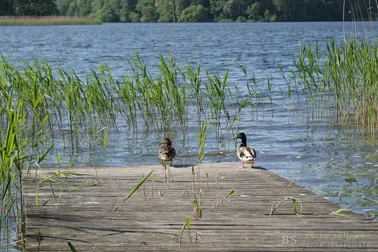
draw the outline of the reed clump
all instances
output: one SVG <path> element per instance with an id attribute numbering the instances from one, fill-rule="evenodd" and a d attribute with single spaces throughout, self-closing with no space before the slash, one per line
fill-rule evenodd
<path id="1" fill-rule="evenodd" d="M 56 138 L 61 138 L 65 147 L 70 147 L 72 153 L 77 152 L 86 144 L 95 142 L 102 143 L 102 147 L 106 149 L 108 132 L 111 128 L 115 130 L 126 125 L 135 130 L 139 124 L 144 124 L 146 129 L 151 129 L 158 133 L 169 132 L 178 127 L 185 133 L 188 126 L 187 115 L 191 114 L 191 120 L 197 121 L 199 126 L 206 122 L 209 130 L 215 129 L 218 139 L 222 135 L 229 134 L 232 129 L 239 126 L 240 116 L 243 110 L 254 107 L 257 101 L 255 90 L 242 95 L 239 87 L 227 85 L 228 71 L 222 76 L 205 71 L 201 72 L 200 67 L 194 68 L 188 66 L 180 67 L 170 58 L 161 57 L 154 75 L 150 73 L 138 54 L 135 52 L 135 58 L 129 60 L 129 73 L 121 78 L 114 79 L 109 68 L 100 63 L 98 70 L 91 70 L 84 78 L 78 76 L 74 69 L 64 69 L 58 66 L 54 68 L 44 60 L 34 59 L 30 62 L 22 61 L 21 65 L 14 65 L 10 57 L 0 56 L 0 98 L 3 102 L 0 106 L 0 117 L 5 118 L 5 106 L 9 101 L 12 110 L 16 106 L 23 117 L 20 123 L 25 142 L 30 144 L 32 150 L 38 142 L 45 150 L 54 145 Z M 1 120 L 2 125 L 7 120 Z"/>
<path id="2" fill-rule="evenodd" d="M 307 46 L 302 46 L 298 57 L 293 59 L 294 67 L 289 77 L 285 76 L 288 85 L 289 91 L 296 90 L 299 95 L 304 94 L 307 111 L 308 120 L 319 120 L 325 117 L 331 122 L 336 122 L 342 124 L 362 125 L 367 127 L 372 135 L 378 125 L 378 97 L 375 92 L 378 88 L 378 73 L 376 70 L 378 66 L 378 45 L 377 41 L 369 41 L 365 38 L 352 38 L 338 45 L 333 39 L 327 41 L 324 51 L 316 43 L 315 47 Z"/>
<path id="3" fill-rule="evenodd" d="M 61 16 L 0 16 L 0 26 L 18 26 L 20 25 L 24 26 L 31 25 L 96 25 L 101 24 L 101 21 L 93 18 L 87 17 Z"/>
<path id="4" fill-rule="evenodd" d="M 158 65 L 152 75 L 139 54 L 135 51 L 135 57 L 128 60 L 129 71 L 121 78 L 113 78 L 110 68 L 100 63 L 98 69 L 92 70 L 83 77 L 79 77 L 74 69 L 57 66 L 53 68 L 48 62 L 35 58 L 29 62 L 23 61 L 15 65 L 11 57 L 0 55 L 0 142 L 0 155 L 2 202 L 0 211 L 1 228 L 9 226 L 11 216 L 16 216 L 23 224 L 22 217 L 23 207 L 21 178 L 28 175 L 36 175 L 37 170 L 46 158 L 51 158 L 54 151 L 58 164 L 62 158 L 70 159 L 84 148 L 93 153 L 97 148 L 103 148 L 106 154 L 109 131 L 116 132 L 121 128 L 135 132 L 141 125 L 159 135 L 180 128 L 185 135 L 187 131 L 189 113 L 191 121 L 198 122 L 200 134 L 198 140 L 199 149 L 198 162 L 204 157 L 205 135 L 210 132 L 217 131 L 217 138 L 229 134 L 232 129 L 238 128 L 241 113 L 246 109 L 252 108 L 256 102 L 256 89 L 251 90 L 244 96 L 240 94 L 240 87 L 227 84 L 229 72 L 220 75 L 202 71 L 200 66 L 180 66 L 169 57 L 160 56 Z M 246 106 L 248 102 L 252 106 Z"/>

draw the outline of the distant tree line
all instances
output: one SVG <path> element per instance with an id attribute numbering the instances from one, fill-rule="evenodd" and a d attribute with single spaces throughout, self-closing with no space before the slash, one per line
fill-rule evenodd
<path id="1" fill-rule="evenodd" d="M 0 0 L 0 16 L 44 16 L 58 15 L 59 13 L 56 2 L 52 0 Z"/>
<path id="2" fill-rule="evenodd" d="M 50 15 L 77 16 L 88 16 L 96 18 L 104 22 L 190 22 L 235 21 L 239 22 L 250 21 L 331 21 L 352 20 L 376 20 L 378 16 L 376 0 L 341 0 L 54 0 L 0 0 L 0 15 L 20 15 L 43 16 Z"/>

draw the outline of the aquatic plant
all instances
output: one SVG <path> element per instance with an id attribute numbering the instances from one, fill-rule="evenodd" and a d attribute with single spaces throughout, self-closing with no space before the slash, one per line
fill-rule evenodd
<path id="1" fill-rule="evenodd" d="M 203 122 L 204 121 L 200 122 L 199 129 L 196 136 L 197 146 L 197 169 L 198 167 L 197 175 L 199 179 L 200 174 L 199 173 L 199 167 L 201 162 L 205 155 L 205 148 L 206 134 L 207 128 L 209 124 L 207 121 Z"/>
<path id="2" fill-rule="evenodd" d="M 377 42 L 369 41 L 365 38 L 352 38 L 338 45 L 333 38 L 326 43 L 325 50 L 321 51 L 317 43 L 314 48 L 310 46 L 302 46 L 298 57 L 293 59 L 294 68 L 286 79 L 289 87 L 291 82 L 298 84 L 305 99 L 307 121 L 316 121 L 326 117 L 329 123 L 334 122 L 347 125 L 359 125 L 366 126 L 371 134 L 375 135 L 375 129 L 378 124 L 378 99 L 375 94 L 378 87 L 377 81 L 378 77 L 376 70 L 378 66 L 378 46 Z"/>
<path id="3" fill-rule="evenodd" d="M 32 164 L 38 166 L 50 151 L 52 147 L 45 149 L 41 146 L 40 142 L 43 135 L 43 129 L 49 115 L 43 117 L 43 121 L 38 123 L 32 122 L 31 128 L 34 132 L 31 132 L 32 137 L 28 138 L 25 133 L 23 127 L 25 126 L 28 116 L 22 109 L 23 104 L 20 102 L 14 102 L 13 94 L 11 92 L 9 99 L 2 103 L 0 109 L 2 113 L 2 129 L 5 128 L 5 132 L 1 132 L 0 141 L 0 185 L 1 189 L 0 224 L 1 229 L 0 236 L 0 246 L 5 245 L 1 242 L 9 243 L 7 241 L 16 239 L 10 237 L 9 228 L 16 226 L 19 244 L 23 247 L 23 236 L 25 229 L 24 204 L 22 190 L 22 179 L 24 174 Z M 30 102 L 34 105 L 32 111 L 34 111 L 33 118 L 35 117 L 35 110 L 38 105 L 40 99 L 35 97 L 37 96 L 34 85 L 34 92 L 30 93 L 33 98 Z"/>

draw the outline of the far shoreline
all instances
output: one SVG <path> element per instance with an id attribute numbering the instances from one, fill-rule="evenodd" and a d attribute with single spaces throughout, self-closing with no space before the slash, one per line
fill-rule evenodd
<path id="1" fill-rule="evenodd" d="M 38 16 L 40 17 L 34 16 L 0 16 L 0 26 L 26 26 L 31 25 L 29 26 L 36 25 L 98 25 L 103 23 L 97 19 L 86 17 L 79 17 L 57 16 Z"/>

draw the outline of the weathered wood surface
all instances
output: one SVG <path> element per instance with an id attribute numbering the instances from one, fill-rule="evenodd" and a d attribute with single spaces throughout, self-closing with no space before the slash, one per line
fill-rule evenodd
<path id="1" fill-rule="evenodd" d="M 170 168 L 174 181 L 166 182 L 162 166 L 153 166 L 118 168 L 82 168 L 69 170 L 80 175 L 38 184 L 40 179 L 54 174 L 58 169 L 39 169 L 37 179 L 25 179 L 23 187 L 25 194 L 26 210 L 26 235 L 28 251 L 70 251 L 67 242 L 71 242 L 78 251 L 266 251 L 378 251 L 378 224 L 361 215 L 348 213 L 346 217 L 330 215 L 331 212 L 338 210 L 338 206 L 294 184 L 288 186 L 290 182 L 266 170 L 242 168 L 239 163 L 224 163 L 220 164 L 203 164 L 200 168 L 200 183 L 194 178 L 194 193 L 191 167 Z M 113 210 L 118 200 L 126 196 L 130 190 L 136 185 L 143 175 L 147 175 L 154 167 L 156 178 L 152 186 L 152 175 L 138 191 L 126 201 L 114 212 Z M 270 216 L 271 207 L 288 196 L 292 196 L 303 202 L 302 216 L 294 216 L 291 202 L 285 202 Z M 193 216 L 193 203 L 195 192 L 198 200 L 198 188 L 202 189 L 201 204 L 203 217 L 196 221 Z M 192 218 L 190 228 L 191 244 L 187 228 L 182 234 L 181 247 L 179 247 L 179 237 L 180 231 L 187 217 Z M 225 197 L 234 188 L 235 194 L 213 209 L 217 201 Z M 38 188 L 38 206 L 36 206 L 36 188 Z M 208 177 L 206 184 L 205 173 Z"/>

